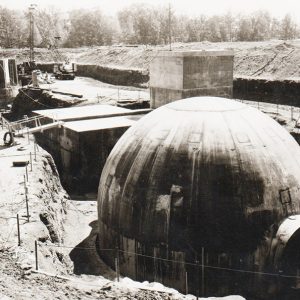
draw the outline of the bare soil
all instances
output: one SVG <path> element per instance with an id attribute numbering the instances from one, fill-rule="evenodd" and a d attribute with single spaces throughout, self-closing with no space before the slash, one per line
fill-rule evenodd
<path id="1" fill-rule="evenodd" d="M 300 77 L 300 40 L 287 41 L 277 40 L 272 41 L 254 42 L 239 42 L 213 43 L 209 42 L 193 43 L 176 43 L 172 45 L 172 49 L 177 50 L 192 50 L 197 49 L 201 50 L 216 49 L 229 49 L 234 50 L 234 76 L 237 77 L 245 76 L 275 79 L 296 79 Z M 66 49 L 61 49 L 61 52 L 71 60 L 80 64 L 92 64 L 127 69 L 139 69 L 147 72 L 149 68 L 149 64 L 158 50 L 168 50 L 169 46 L 143 46 L 134 47 L 118 46 L 86 47 L 87 48 Z M 0 49 L 0 57 L 15 57 L 19 63 L 29 58 L 29 49 Z M 36 49 L 35 58 L 37 62 L 45 63 L 54 61 L 54 57 L 52 52 L 46 49 Z"/>

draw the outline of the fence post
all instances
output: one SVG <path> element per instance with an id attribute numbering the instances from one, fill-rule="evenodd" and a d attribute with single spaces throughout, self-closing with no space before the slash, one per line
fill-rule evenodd
<path id="1" fill-rule="evenodd" d="M 29 207 L 28 203 L 28 199 L 27 194 L 25 196 L 26 204 L 27 218 L 27 222 L 30 222 Z"/>
<path id="2" fill-rule="evenodd" d="M 28 144 L 30 144 L 29 131 L 28 126 L 27 129 L 27 134 L 28 140 Z"/>
<path id="3" fill-rule="evenodd" d="M 26 184 L 26 177 L 24 174 L 24 184 L 25 196 L 26 208 L 27 214 L 26 218 L 27 216 L 27 220 L 29 223 L 29 216 L 30 218 L 29 213 L 28 199 L 27 194 L 28 196 L 28 190 Z"/>
<path id="4" fill-rule="evenodd" d="M 117 279 L 118 283 L 120 279 L 119 264 L 119 252 L 118 247 L 116 247 L 115 252 L 115 267 Z"/>
<path id="5" fill-rule="evenodd" d="M 34 160 L 37 161 L 36 154 L 37 150 L 37 146 L 35 141 L 34 144 Z"/>
<path id="6" fill-rule="evenodd" d="M 293 121 L 293 106 L 291 106 L 291 121 Z"/>
<path id="7" fill-rule="evenodd" d="M 22 245 L 21 244 L 20 231 L 20 229 L 19 216 L 17 213 L 17 226 L 18 240 L 18 246 Z"/>
<path id="8" fill-rule="evenodd" d="M 202 247 L 202 251 L 201 255 L 202 259 L 201 276 L 201 283 L 202 297 L 206 296 L 205 295 L 205 259 L 204 254 L 205 256 L 205 251 L 204 247 Z"/>
<path id="9" fill-rule="evenodd" d="M 35 241 L 35 256 L 36 270 L 38 270 L 38 245 L 36 239 Z"/>
<path id="10" fill-rule="evenodd" d="M 32 153 L 30 151 L 30 165 L 31 167 L 30 171 L 32 171 L 33 170 L 32 165 Z"/>
<path id="11" fill-rule="evenodd" d="M 196 255 L 196 261 L 195 259 L 196 268 L 196 282 L 197 284 L 196 297 L 197 300 L 199 299 L 199 262 L 197 257 L 197 253 Z"/>
<path id="12" fill-rule="evenodd" d="M 28 183 L 28 165 L 26 161 L 25 171 L 26 173 L 26 180 Z"/>
<path id="13" fill-rule="evenodd" d="M 186 296 L 188 293 L 188 274 L 189 273 L 185 272 L 185 290 Z"/>

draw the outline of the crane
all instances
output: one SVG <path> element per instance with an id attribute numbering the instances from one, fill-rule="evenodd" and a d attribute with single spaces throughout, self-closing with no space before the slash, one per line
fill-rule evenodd
<path id="1" fill-rule="evenodd" d="M 34 12 L 37 6 L 36 4 L 31 4 L 29 7 L 29 49 L 30 47 L 29 56 L 29 61 L 25 61 L 19 66 L 18 67 L 19 79 L 21 80 L 22 86 L 30 83 L 32 74 L 32 71 L 36 70 L 37 68 L 34 57 Z"/>
<path id="2" fill-rule="evenodd" d="M 75 63 L 70 64 L 69 58 L 65 55 L 62 54 L 58 49 L 58 44 L 61 38 L 60 36 L 54 36 L 55 42 L 53 46 L 51 45 L 49 46 L 49 50 L 52 50 L 53 55 L 54 59 L 55 62 L 53 71 L 55 78 L 62 80 L 73 80 L 75 79 L 76 65 Z M 62 65 L 58 62 L 60 62 L 63 61 Z"/>

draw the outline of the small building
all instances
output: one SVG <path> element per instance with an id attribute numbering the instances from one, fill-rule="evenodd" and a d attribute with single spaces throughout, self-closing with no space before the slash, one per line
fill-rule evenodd
<path id="1" fill-rule="evenodd" d="M 107 105 L 94 105 L 88 106 L 43 110 L 33 112 L 40 117 L 41 124 L 47 124 L 54 120 L 65 121 L 61 128 L 57 127 L 35 134 L 36 139 L 39 144 L 52 155 L 56 163 L 64 187 L 72 194 L 83 194 L 97 191 L 98 184 L 102 169 L 110 152 L 118 140 L 128 128 L 136 122 L 141 116 L 145 114 L 148 110 L 138 110 L 132 111 L 128 109 Z"/>

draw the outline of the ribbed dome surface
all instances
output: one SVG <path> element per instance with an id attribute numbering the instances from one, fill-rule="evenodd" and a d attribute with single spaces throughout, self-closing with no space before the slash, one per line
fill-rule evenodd
<path id="1" fill-rule="evenodd" d="M 204 247 L 208 253 L 254 253 L 260 246 L 270 226 L 276 225 L 289 215 L 299 213 L 300 163 L 300 147 L 287 131 L 271 118 L 254 108 L 232 100 L 213 97 L 195 97 L 174 102 L 157 109 L 141 119 L 124 134 L 112 151 L 103 170 L 99 186 L 98 201 L 99 207 L 100 247 L 108 248 L 117 246 L 126 251 L 130 250 L 151 254 L 167 249 L 169 258 L 183 252 L 186 260 Z M 124 272 L 138 279 L 150 279 L 139 274 L 140 263 L 136 260 L 132 260 L 133 267 L 123 266 Z M 176 283 L 172 285 L 178 287 Z"/>

